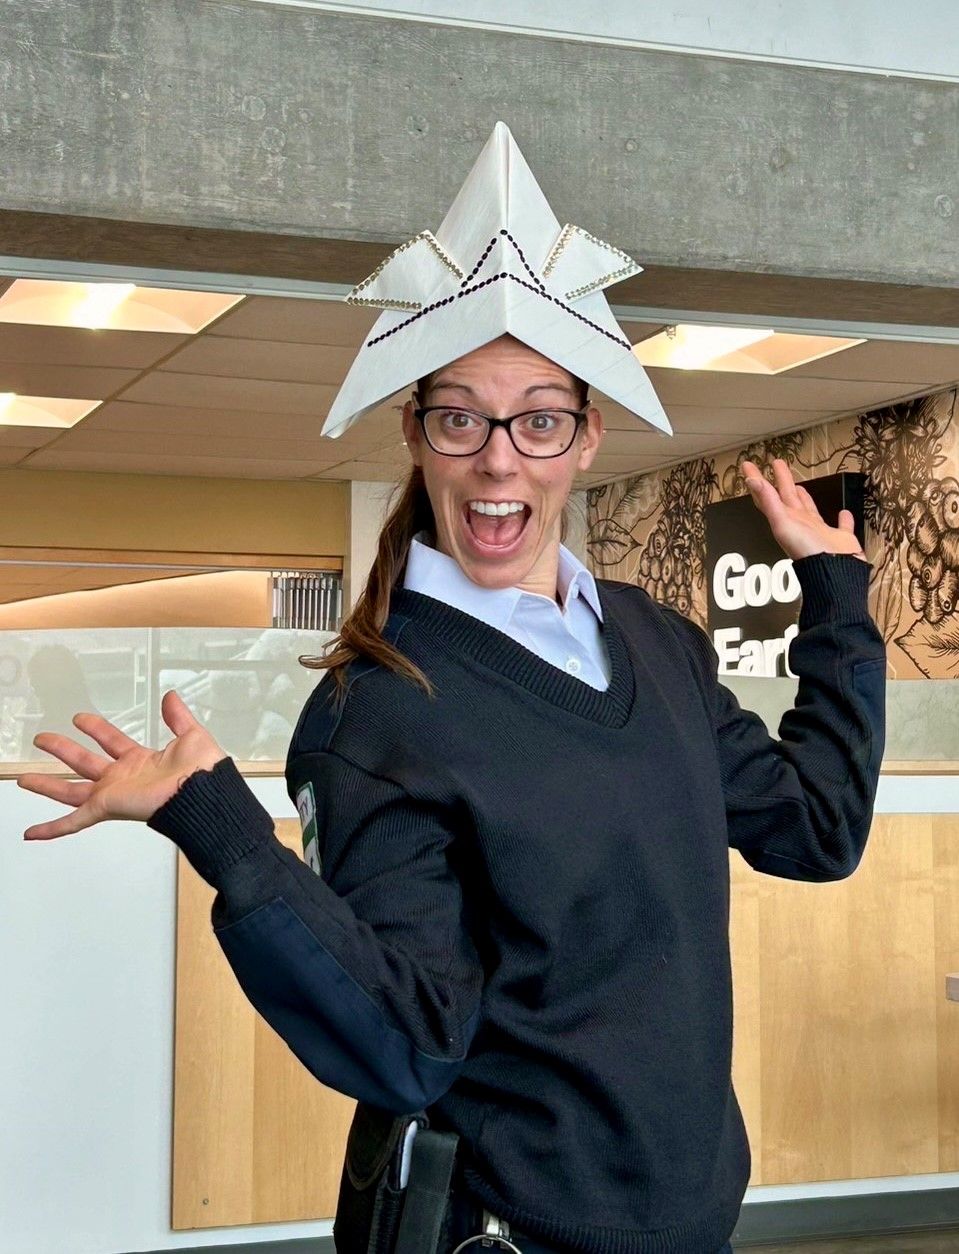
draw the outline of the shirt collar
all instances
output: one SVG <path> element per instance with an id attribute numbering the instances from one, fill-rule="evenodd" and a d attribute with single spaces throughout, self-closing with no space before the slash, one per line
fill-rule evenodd
<path id="1" fill-rule="evenodd" d="M 601 622 L 604 620 L 596 582 L 592 574 L 580 560 L 562 544 L 559 553 L 558 578 L 558 590 L 564 609 L 568 609 L 572 599 L 577 595 L 582 596 Z"/>
<path id="2" fill-rule="evenodd" d="M 469 580 L 454 559 L 432 547 L 428 534 L 422 531 L 411 542 L 404 580 L 404 588 L 439 600 L 476 618 L 501 631 L 506 629 L 519 601 L 526 596 L 535 601 L 545 599 L 535 594 L 528 594 L 517 588 L 495 589 L 482 588 Z M 603 617 L 595 580 L 586 567 L 566 547 L 560 545 L 558 570 L 558 592 L 565 611 L 577 595 L 581 595 L 602 623 Z"/>

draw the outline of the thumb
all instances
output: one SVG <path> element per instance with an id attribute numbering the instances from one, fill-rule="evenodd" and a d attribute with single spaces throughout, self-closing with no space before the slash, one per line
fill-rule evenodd
<path id="1" fill-rule="evenodd" d="M 853 533 L 855 529 L 855 521 L 852 512 L 846 509 L 840 511 L 838 518 L 838 529 Z"/>
<path id="2" fill-rule="evenodd" d="M 170 690 L 164 694 L 161 703 L 161 713 L 164 721 L 169 729 L 177 736 L 182 735 L 188 731 L 200 726 L 188 707 L 176 691 Z"/>

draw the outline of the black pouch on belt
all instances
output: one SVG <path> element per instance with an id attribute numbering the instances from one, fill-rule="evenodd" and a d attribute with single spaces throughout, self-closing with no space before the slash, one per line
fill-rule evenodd
<path id="1" fill-rule="evenodd" d="M 334 1225 L 334 1243 L 337 1254 L 393 1254 L 405 1191 L 401 1186 L 402 1155 L 410 1123 L 424 1121 L 422 1115 L 399 1116 L 366 1104 L 358 1103 L 348 1138 Z"/>
<path id="2" fill-rule="evenodd" d="M 337 1254 L 393 1254 L 415 1250 L 417 1254 L 432 1254 L 437 1247 L 447 1205 L 457 1136 L 428 1130 L 425 1114 L 397 1115 L 360 1103 L 357 1107 L 348 1139 L 334 1226 L 334 1242 Z M 404 1188 L 404 1157 L 408 1152 L 408 1135 L 411 1124 L 419 1126 L 412 1148 L 409 1185 Z"/>

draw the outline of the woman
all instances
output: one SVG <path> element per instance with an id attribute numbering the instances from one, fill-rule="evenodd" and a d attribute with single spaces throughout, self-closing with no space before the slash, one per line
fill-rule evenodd
<path id="1" fill-rule="evenodd" d="M 20 785 L 76 808 L 27 832 L 27 839 L 54 839 L 109 818 L 141 819 L 172 838 L 218 893 L 213 917 L 219 940 L 252 1002 L 318 1078 L 379 1110 L 427 1111 L 434 1126 L 458 1132 L 461 1144 L 442 1252 L 477 1233 L 482 1209 L 506 1221 L 522 1254 L 717 1253 L 732 1233 L 749 1173 L 748 1148 L 730 1079 L 731 1001 L 728 944 L 728 845 L 760 871 L 802 880 L 833 880 L 854 870 L 866 842 L 882 744 L 883 644 L 865 609 L 868 572 L 847 514 L 830 528 L 780 461 L 771 485 L 747 462 L 750 491 L 798 573 L 805 600 L 791 659 L 801 690 L 776 742 L 716 681 L 716 660 L 705 634 L 634 587 L 595 581 L 560 544 L 563 513 L 575 476 L 590 467 L 602 435 L 602 419 L 568 370 L 505 336 L 433 372 L 404 409 L 403 428 L 414 465 L 408 485 L 382 536 L 370 583 L 295 730 L 286 774 L 323 876 L 285 850 L 233 764 L 173 692 L 163 698 L 163 716 L 175 739 L 160 753 L 138 746 L 101 717 L 80 713 L 73 722 L 104 751 L 96 754 L 64 736 L 40 734 L 35 743 L 84 777 L 78 782 L 26 774 Z"/>
<path id="2" fill-rule="evenodd" d="M 216 890 L 216 934 L 249 998 L 318 1079 L 361 1100 L 350 1141 L 335 1235 L 340 1254 L 377 1250 L 422 1254 L 476 1243 L 531 1254 L 715 1254 L 732 1231 L 748 1175 L 748 1149 L 730 1080 L 731 1004 L 728 946 L 728 845 L 759 870 L 800 879 L 833 879 L 854 869 L 867 836 L 882 744 L 883 649 L 865 608 L 867 575 L 848 515 L 829 528 L 780 462 L 774 488 L 747 464 L 751 492 L 795 566 L 804 594 L 800 635 L 790 651 L 801 692 L 776 741 L 717 684 L 714 652 L 702 633 L 634 587 L 596 582 L 560 545 L 563 510 L 575 475 L 592 464 L 603 428 L 585 387 L 590 382 L 649 425 L 668 432 L 670 423 L 602 292 L 640 269 L 628 256 L 572 224 L 560 227 L 506 126 L 498 124 L 440 227 L 400 246 L 348 298 L 383 310 L 334 400 L 323 431 L 334 436 L 418 378 L 402 421 L 415 467 L 383 534 L 366 592 L 353 613 L 293 734 L 286 777 L 303 824 L 305 863 L 283 848 L 236 768 L 173 692 L 162 703 L 174 740 L 160 754 L 141 748 L 93 714 L 74 719 L 107 756 L 50 733 L 35 742 L 83 776 L 81 783 L 25 775 L 22 785 L 75 807 L 73 814 L 30 829 L 29 838 L 54 838 L 109 817 L 140 818 L 172 838 Z M 416 1139 L 411 1187 L 402 1194 L 404 1154 L 390 1155 L 402 1124 L 383 1114 L 427 1110 L 432 1129 Z M 433 1152 L 460 1138 L 455 1172 Z M 367 1180 L 378 1182 L 370 1215 Z"/>

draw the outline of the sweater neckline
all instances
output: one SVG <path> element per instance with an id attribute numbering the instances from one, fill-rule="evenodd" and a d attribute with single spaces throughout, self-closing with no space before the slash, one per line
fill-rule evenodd
<path id="1" fill-rule="evenodd" d="M 621 728 L 629 721 L 635 698 L 635 677 L 628 648 L 604 589 L 596 582 L 603 611 L 603 636 L 609 652 L 611 675 L 608 689 L 599 690 L 546 661 L 504 633 L 460 610 L 425 594 L 406 589 L 395 589 L 391 603 L 392 612 L 415 623 L 433 636 L 435 643 L 447 653 L 470 659 L 529 691 L 541 699 L 572 714 L 611 728 Z"/>

